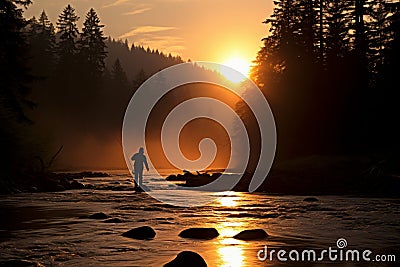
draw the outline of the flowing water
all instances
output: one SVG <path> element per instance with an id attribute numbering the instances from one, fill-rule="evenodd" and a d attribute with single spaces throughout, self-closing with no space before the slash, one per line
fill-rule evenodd
<path id="1" fill-rule="evenodd" d="M 198 207 L 176 207 L 158 202 L 145 193 L 132 192 L 131 178 L 123 174 L 115 174 L 111 177 L 82 179 L 82 182 L 95 185 L 97 189 L 74 190 L 54 193 L 24 193 L 8 196 L 0 196 L 0 264 L 15 259 L 23 259 L 38 263 L 44 266 L 161 266 L 175 257 L 180 251 L 189 250 L 199 253 L 206 261 L 209 266 L 267 266 L 283 264 L 278 261 L 260 261 L 256 253 L 264 248 L 294 250 L 314 249 L 318 251 L 332 247 L 337 249 L 336 241 L 340 238 L 346 238 L 348 249 L 371 250 L 374 254 L 395 255 L 397 262 L 400 261 L 400 199 L 364 198 L 340 196 L 320 196 L 318 202 L 305 202 L 303 196 L 274 196 L 263 194 L 257 194 L 230 192 L 219 193 L 220 198 L 209 205 Z M 196 240 L 180 238 L 178 234 L 183 230 L 190 227 L 215 227 L 221 235 L 213 240 Z M 136 240 L 121 236 L 125 231 L 144 225 L 152 226 L 157 234 L 153 240 Z M 242 241 L 231 238 L 242 230 L 260 228 L 268 232 L 269 237 L 264 240 Z M 96 212 L 104 212 L 112 218 L 120 218 L 122 223 L 107 223 L 102 220 L 81 218 Z M 347 266 L 386 266 L 387 264 L 372 262 L 339 262 Z M 325 258 L 322 262 L 306 263 L 296 263 L 296 266 L 304 265 L 317 266 L 330 262 Z M 189 195 L 190 191 L 180 193 Z"/>

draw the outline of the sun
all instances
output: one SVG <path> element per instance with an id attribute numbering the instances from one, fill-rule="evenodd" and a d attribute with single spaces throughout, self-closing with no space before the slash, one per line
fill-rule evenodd
<path id="1" fill-rule="evenodd" d="M 223 64 L 236 70 L 247 76 L 249 75 L 250 68 L 250 64 L 245 60 L 237 57 L 234 57 L 224 62 Z"/>
<path id="2" fill-rule="evenodd" d="M 231 70 L 228 68 L 221 68 L 221 73 L 229 80 L 236 83 L 243 81 L 246 77 L 248 77 L 250 70 L 250 66 L 249 62 L 241 58 L 237 57 L 233 57 L 223 62 L 223 65 L 231 68 L 239 72 L 244 75 L 239 75 L 235 72 Z"/>

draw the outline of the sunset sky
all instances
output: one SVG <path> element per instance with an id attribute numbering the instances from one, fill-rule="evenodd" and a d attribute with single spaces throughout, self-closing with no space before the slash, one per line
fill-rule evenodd
<path id="1" fill-rule="evenodd" d="M 54 23 L 64 7 L 69 3 L 75 8 L 79 17 L 79 27 L 81 27 L 86 12 L 92 7 L 97 11 L 103 24 L 107 26 L 104 29 L 105 35 L 117 38 L 127 39 L 131 42 L 181 56 L 184 60 L 209 61 L 224 63 L 233 59 L 240 59 L 250 63 L 254 59 L 259 48 L 262 44 L 261 39 L 267 35 L 268 31 L 267 26 L 261 23 L 272 13 L 272 0 L 139 0 L 33 0 L 33 4 L 28 9 L 25 14 L 26 17 L 39 16 L 40 12 L 44 9 L 53 23 Z"/>

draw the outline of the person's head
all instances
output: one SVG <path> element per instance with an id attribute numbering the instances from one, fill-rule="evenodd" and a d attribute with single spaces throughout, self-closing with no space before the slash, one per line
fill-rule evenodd
<path id="1" fill-rule="evenodd" d="M 144 152 L 144 148 L 142 147 L 139 148 L 139 153 L 143 154 Z"/>

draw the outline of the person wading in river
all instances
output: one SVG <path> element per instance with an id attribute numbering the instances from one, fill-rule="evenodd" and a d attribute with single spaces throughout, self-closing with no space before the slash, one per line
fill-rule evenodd
<path id="1" fill-rule="evenodd" d="M 144 166 L 142 165 L 145 165 L 147 171 L 149 171 L 149 169 L 146 157 L 144 154 L 144 150 L 142 146 L 139 150 L 139 152 L 134 154 L 131 158 L 132 161 L 134 161 L 134 174 L 135 184 L 135 188 L 137 188 L 137 186 L 142 186 L 143 176 L 143 170 Z"/>

